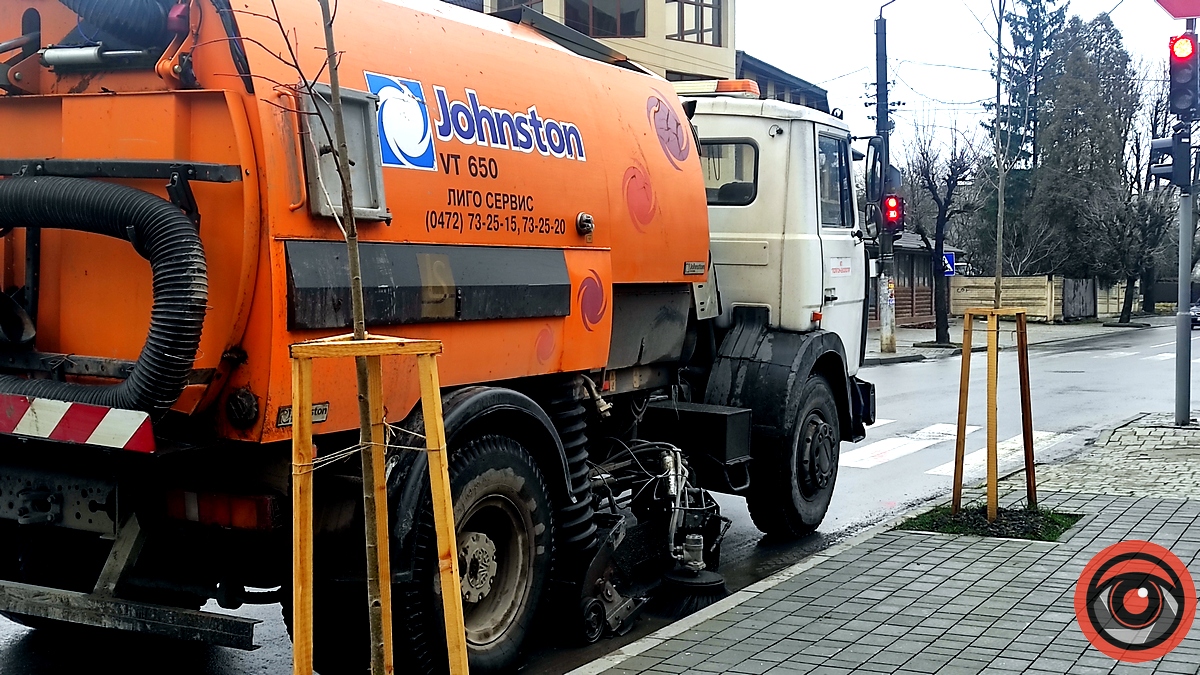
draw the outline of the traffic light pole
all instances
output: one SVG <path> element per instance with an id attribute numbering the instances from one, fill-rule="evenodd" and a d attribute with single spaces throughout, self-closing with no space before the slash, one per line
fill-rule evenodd
<path id="1" fill-rule="evenodd" d="M 1190 309 L 1191 305 L 1192 249 L 1193 239 L 1192 235 L 1193 217 L 1191 132 L 1193 116 L 1188 114 L 1180 117 L 1186 133 L 1187 153 L 1180 153 L 1186 156 L 1187 181 L 1180 189 L 1178 277 L 1178 288 L 1176 322 L 1177 335 L 1176 356 L 1176 385 L 1175 426 L 1189 426 L 1191 418 L 1191 324 Z M 1186 24 L 1188 33 L 1196 31 L 1196 19 L 1188 19 Z"/>
<path id="2" fill-rule="evenodd" d="M 894 277 L 894 259 L 893 238 L 891 232 L 881 227 L 878 238 L 880 267 L 878 281 L 877 306 L 880 323 L 880 348 L 883 353 L 896 353 Z M 876 122 L 876 133 L 883 139 L 882 168 L 881 174 L 884 185 L 883 194 L 890 194 L 896 186 L 890 186 L 890 125 L 888 91 L 886 32 L 886 20 L 882 17 L 882 6 L 880 16 L 876 21 L 877 61 L 876 92 L 877 105 Z"/>
<path id="3" fill-rule="evenodd" d="M 1193 215 L 1193 201 L 1190 189 L 1181 189 L 1179 216 L 1180 235 L 1179 256 L 1179 277 L 1176 320 L 1177 337 L 1176 354 L 1176 386 L 1175 419 L 1176 426 L 1186 426 L 1190 424 L 1191 338 L 1191 280 L 1192 258 L 1191 234 Z"/>

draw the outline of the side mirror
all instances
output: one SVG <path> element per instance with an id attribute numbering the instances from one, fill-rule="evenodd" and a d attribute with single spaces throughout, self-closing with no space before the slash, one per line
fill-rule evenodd
<path id="1" fill-rule="evenodd" d="M 882 164 L 884 151 L 884 139 L 880 137 L 874 137 L 870 139 L 866 157 L 866 199 L 868 203 L 878 204 L 882 199 L 885 187 Z"/>
<path id="2" fill-rule="evenodd" d="M 882 219 L 878 202 L 867 202 L 865 206 L 865 221 L 863 227 L 864 232 L 867 239 L 874 240 L 878 238 Z"/>

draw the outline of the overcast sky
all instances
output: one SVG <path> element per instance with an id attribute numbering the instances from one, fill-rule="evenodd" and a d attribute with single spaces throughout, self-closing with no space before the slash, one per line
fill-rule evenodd
<path id="1" fill-rule="evenodd" d="M 890 79 L 895 82 L 891 99 L 906 102 L 897 115 L 897 140 L 903 145 L 917 123 L 976 130 L 983 113 L 981 101 L 995 97 L 995 84 L 989 73 L 993 43 L 984 26 L 994 35 L 993 0 L 897 0 L 884 11 L 888 22 Z M 829 90 L 830 106 L 842 109 L 856 136 L 874 133 L 873 109 L 864 108 L 866 85 L 875 81 L 874 19 L 879 15 L 880 0 L 738 0 L 735 32 L 737 48 Z M 1071 0 L 1069 12 L 1087 19 L 1109 11 L 1133 57 L 1149 63 L 1163 63 L 1171 36 L 1183 32 L 1184 23 L 1173 19 L 1152 0 Z"/>

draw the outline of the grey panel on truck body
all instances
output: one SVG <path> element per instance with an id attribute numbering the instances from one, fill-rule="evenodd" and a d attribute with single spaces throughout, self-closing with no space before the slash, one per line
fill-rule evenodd
<path id="1" fill-rule="evenodd" d="M 444 321 L 563 317 L 571 313 L 571 285 L 563 249 L 363 243 L 360 247 L 367 326 L 382 326 Z M 288 329 L 331 329 L 351 327 L 351 312 L 348 265 L 345 243 L 338 241 L 289 240 L 285 244 L 288 267 Z"/>
<path id="2" fill-rule="evenodd" d="M 683 351 L 692 299 L 690 284 L 666 284 L 660 285 L 642 284 L 614 285 L 612 340 L 607 368 L 614 369 L 678 360 Z"/>

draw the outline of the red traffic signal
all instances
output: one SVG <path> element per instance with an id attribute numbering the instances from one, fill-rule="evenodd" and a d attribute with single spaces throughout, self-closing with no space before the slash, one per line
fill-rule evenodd
<path id="1" fill-rule="evenodd" d="M 1197 50 L 1197 35 L 1191 31 L 1180 36 L 1172 38 L 1170 42 L 1170 112 L 1186 120 L 1190 120 L 1196 112 L 1198 102 L 1200 102 L 1200 55 Z"/>
<path id="2" fill-rule="evenodd" d="M 904 199 L 897 195 L 886 195 L 883 200 L 883 217 L 885 227 L 892 230 L 898 230 L 903 228 L 904 224 Z"/>
<path id="3" fill-rule="evenodd" d="M 1170 44 L 1171 54 L 1174 58 L 1181 60 L 1186 60 L 1191 58 L 1196 52 L 1196 44 L 1194 39 L 1189 35 L 1184 35 L 1172 39 Z"/>

